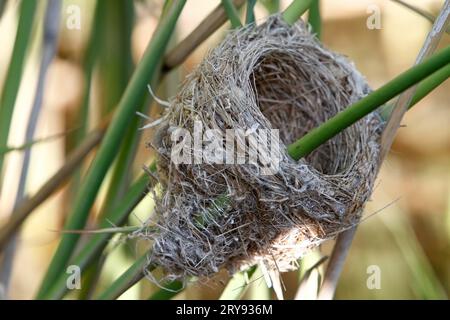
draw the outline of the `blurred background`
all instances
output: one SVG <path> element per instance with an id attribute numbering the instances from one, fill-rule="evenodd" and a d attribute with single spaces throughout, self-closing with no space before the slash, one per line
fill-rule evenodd
<path id="1" fill-rule="evenodd" d="M 366 219 L 360 225 L 337 290 L 336 299 L 398 299 L 447 298 L 450 291 L 450 82 L 447 81 L 407 113 L 390 154 L 383 166 L 372 198 L 365 210 Z M 81 127 L 88 131 L 99 126 L 100 122 L 118 102 L 134 65 L 138 62 L 155 29 L 163 4 L 161 0 L 134 1 L 132 12 L 123 0 L 100 0 L 97 10 L 100 19 L 95 19 L 95 0 L 63 0 L 57 54 L 50 67 L 35 139 L 47 139 L 34 145 L 26 188 L 27 194 L 33 194 L 64 164 L 68 153 L 75 147 Z M 322 40 L 326 47 L 350 57 L 374 90 L 412 65 L 432 24 L 426 19 L 390 0 L 321 0 Z M 34 296 L 55 249 L 73 196 L 73 184 L 69 183 L 34 211 L 20 230 L 13 268 L 9 299 L 29 299 Z M 25 131 L 35 92 L 41 56 L 42 23 L 44 19 L 45 1 L 39 1 L 38 13 L 14 112 L 8 146 L 20 146 L 24 144 Z M 223 27 L 206 41 L 178 68 L 170 73 L 158 87 L 158 96 L 165 100 L 176 93 L 181 80 L 196 66 L 208 50 L 219 43 L 230 26 L 227 22 Z M 99 280 L 100 286 L 111 282 L 132 263 L 137 251 L 144 250 L 139 244 L 114 237 L 107 249 L 109 253 Z M 0 198 L 0 226 L 7 221 L 14 204 L 24 152 L 19 150 L 7 153 Z M 0 24 L 0 89 L 3 85 L 11 56 L 18 20 L 19 1 L 6 1 Z M 172 46 L 185 38 L 221 1 L 188 0 L 179 20 Z M 175 298 L 216 299 L 223 289 L 227 275 L 221 274 L 218 281 L 193 285 Z M 141 174 L 143 164 L 149 164 L 153 154 L 144 144 L 153 134 L 152 130 L 145 130 L 133 166 L 133 175 Z M 83 108 L 85 93 L 89 40 L 94 30 L 97 37 L 91 54 L 94 58 L 88 108 Z M 147 296 L 157 287 L 145 279 L 121 297 L 135 300 Z M 272 295 L 262 278 L 249 284 L 248 298 L 268 298 Z M 129 224 L 138 224 L 151 214 L 152 202 L 149 196 L 138 207 L 130 218 Z M 445 1 L 435 0 L 407 0 L 412 4 L 436 16 Z M 298 284 L 298 272 L 285 274 L 286 298 L 293 298 Z M 370 288 L 367 283 L 372 265 L 378 267 L 381 275 L 380 288 Z M 366 21 L 379 8 L 381 28 L 369 29 Z M 93 207 L 92 222 L 101 207 L 107 185 L 110 181 L 106 179 L 97 204 Z M 258 1 L 255 11 L 257 21 L 263 21 L 268 9 Z M 78 9 L 81 18 L 79 27 L 70 20 Z M 161 111 L 155 104 L 149 116 L 156 119 Z M 441 42 L 442 47 L 450 45 L 450 36 L 446 34 Z M 331 252 L 332 242 L 321 247 L 324 254 Z M 280 1 L 280 7 L 285 8 L 290 1 Z M 83 170 L 90 164 L 86 160 Z M 77 298 L 77 292 L 69 297 Z"/>

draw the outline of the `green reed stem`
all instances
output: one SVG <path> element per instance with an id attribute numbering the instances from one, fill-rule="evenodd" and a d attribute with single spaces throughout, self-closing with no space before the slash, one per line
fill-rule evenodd
<path id="1" fill-rule="evenodd" d="M 103 219 L 99 226 L 101 228 L 108 228 L 112 226 L 120 226 L 125 223 L 129 215 L 134 209 L 137 204 L 145 197 L 148 186 L 148 178 L 146 175 L 142 175 L 129 189 L 118 206 L 113 211 L 108 214 L 108 219 Z M 83 245 L 78 254 L 72 259 L 70 263 L 79 267 L 82 272 L 98 257 L 107 245 L 109 240 L 115 234 L 109 233 L 103 233 L 99 234 L 95 234 L 87 243 Z M 47 292 L 41 295 L 40 299 L 60 299 L 67 293 L 68 289 L 66 285 L 67 275 L 65 272 L 61 272 L 51 285 Z"/>
<path id="2" fill-rule="evenodd" d="M 183 283 L 175 280 L 163 286 L 166 287 L 159 290 L 152 294 L 149 298 L 149 300 L 170 300 L 183 290 Z"/>
<path id="3" fill-rule="evenodd" d="M 25 58 L 28 47 L 29 47 L 33 25 L 37 4 L 37 0 L 30 0 L 26 1 L 22 1 L 20 7 L 20 15 L 18 27 L 11 59 L 3 87 L 0 105 L 0 149 L 6 148 L 8 140 L 11 123 L 12 118 L 17 95 L 21 81 L 25 62 Z M 5 154 L 0 153 L 0 182 L 1 180 L 2 172 Z"/>
<path id="4" fill-rule="evenodd" d="M 237 273 L 233 275 L 233 276 L 224 289 L 219 299 L 220 300 L 236 300 L 240 299 L 248 288 L 248 283 L 252 276 L 255 272 L 257 268 L 255 265 L 246 271 Z"/>
<path id="5" fill-rule="evenodd" d="M 246 16 L 246 24 L 250 24 L 255 22 L 255 19 L 254 8 L 256 4 L 256 0 L 249 0 L 247 1 Z"/>
<path id="6" fill-rule="evenodd" d="M 288 146 L 288 152 L 293 159 L 297 160 L 307 155 L 331 138 L 368 114 L 384 104 L 399 94 L 422 80 L 441 68 L 445 67 L 450 61 L 450 45 L 423 62 L 409 69 L 378 89 L 336 115 L 318 127 L 312 130 L 300 139 Z"/>
<path id="7" fill-rule="evenodd" d="M 147 255 L 144 255 L 134 262 L 132 266 L 125 271 L 116 281 L 98 297 L 99 300 L 110 300 L 117 299 L 122 294 L 144 277 L 144 268 L 150 268 L 147 266 L 148 262 Z"/>
<path id="8" fill-rule="evenodd" d="M 221 2 L 226 12 L 231 24 L 233 28 L 237 28 L 242 27 L 238 12 L 237 12 L 236 8 L 231 0 L 221 0 Z"/>
<path id="9" fill-rule="evenodd" d="M 102 182 L 115 157 L 117 150 L 117 146 L 120 142 L 139 105 L 140 98 L 146 91 L 146 87 L 157 70 L 168 42 L 174 30 L 176 22 L 187 0 L 174 0 L 166 17 L 162 19 L 141 61 L 133 75 L 124 93 L 95 158 L 84 180 L 72 211 L 64 228 L 74 230 L 83 228 Z M 71 256 L 79 238 L 78 234 L 64 234 L 48 269 L 38 293 L 37 298 L 43 297 L 60 273 L 64 271 L 66 265 Z"/>
<path id="10" fill-rule="evenodd" d="M 310 8 L 313 2 L 317 2 L 317 0 L 294 0 L 285 10 L 282 15 L 283 19 L 291 26 L 296 23 L 301 16 Z"/>
<path id="11" fill-rule="evenodd" d="M 317 39 L 321 40 L 322 27 L 322 23 L 320 9 L 320 0 L 317 0 L 312 2 L 309 11 L 308 22 L 311 26 L 312 28 L 312 32 L 316 34 Z"/>

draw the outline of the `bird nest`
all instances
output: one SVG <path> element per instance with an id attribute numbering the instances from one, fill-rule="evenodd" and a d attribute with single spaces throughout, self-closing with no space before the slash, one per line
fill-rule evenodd
<path id="1" fill-rule="evenodd" d="M 158 179 L 162 188 L 156 199 L 156 221 L 149 222 L 138 236 L 154 241 L 149 256 L 150 264 L 162 266 L 170 279 L 192 276 L 210 277 L 224 267 L 231 273 L 257 263 L 283 271 L 295 269 L 299 258 L 308 250 L 359 222 L 362 210 L 371 193 L 378 166 L 379 141 L 381 132 L 381 122 L 377 114 L 373 113 L 349 127 L 305 157 L 297 161 L 288 156 L 287 146 L 371 91 L 363 77 L 347 59 L 323 47 L 310 32 L 307 25 L 301 21 L 292 26 L 287 25 L 278 14 L 259 25 L 252 25 L 230 32 L 219 46 L 212 50 L 185 80 L 164 114 L 155 139 L 151 144 L 158 153 Z M 234 136 L 233 145 L 228 145 L 228 136 Z"/>

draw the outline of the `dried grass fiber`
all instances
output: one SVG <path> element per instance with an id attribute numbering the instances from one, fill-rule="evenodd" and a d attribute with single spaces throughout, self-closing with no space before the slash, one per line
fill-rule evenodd
<path id="1" fill-rule="evenodd" d="M 135 235 L 154 242 L 148 258 L 150 263 L 162 266 L 168 279 L 192 276 L 211 276 L 224 267 L 232 273 L 258 263 L 283 271 L 295 269 L 297 260 L 308 250 L 360 221 L 362 210 L 371 193 L 377 168 L 381 122 L 377 114 L 371 114 L 350 127 L 303 159 L 295 161 L 288 155 L 285 147 L 371 91 L 363 77 L 347 59 L 323 47 L 310 32 L 306 24 L 300 21 L 291 27 L 284 22 L 279 15 L 274 15 L 258 26 L 252 25 L 230 32 L 219 46 L 212 50 L 194 71 L 187 77 L 177 95 L 170 102 L 158 130 L 157 139 L 151 143 L 158 153 L 158 176 L 163 192 L 156 197 L 157 221 L 149 221 L 147 226 Z M 175 128 L 183 128 L 193 133 L 195 121 L 201 121 L 204 129 L 217 129 L 224 133 L 228 129 L 279 129 L 281 144 L 279 169 L 276 174 L 262 175 L 257 166 L 249 164 L 176 164 L 171 161 L 172 144 L 171 135 Z"/>

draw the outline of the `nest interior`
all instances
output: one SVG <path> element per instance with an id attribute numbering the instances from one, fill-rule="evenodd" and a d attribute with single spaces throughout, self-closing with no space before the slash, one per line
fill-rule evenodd
<path id="1" fill-rule="evenodd" d="M 334 236 L 360 220 L 362 208 L 370 196 L 378 166 L 379 139 L 382 125 L 377 114 L 371 114 L 345 130 L 304 158 L 296 162 L 287 153 L 286 146 L 348 106 L 369 93 L 370 89 L 362 76 L 347 59 L 323 47 L 314 37 L 302 21 L 290 27 L 276 14 L 259 26 L 252 25 L 230 32 L 222 43 L 210 52 L 194 71 L 187 77 L 165 113 L 155 141 L 151 143 L 158 153 L 158 179 L 162 187 L 162 193 L 156 196 L 156 217 L 135 235 L 153 242 L 148 262 L 162 266 L 170 279 L 192 276 L 211 276 L 224 267 L 231 273 L 257 263 L 283 271 L 295 269 L 297 260 L 309 249 Z M 278 129 L 280 144 L 278 170 L 272 174 L 262 174 L 258 166 L 246 163 L 241 164 L 194 163 L 178 164 L 171 161 L 173 143 L 171 135 L 176 128 L 182 128 L 195 135 L 194 128 L 196 122 L 201 122 L 204 129 L 214 129 L 225 134 L 227 129 Z M 236 147 L 248 145 L 246 141 L 237 141 Z"/>

